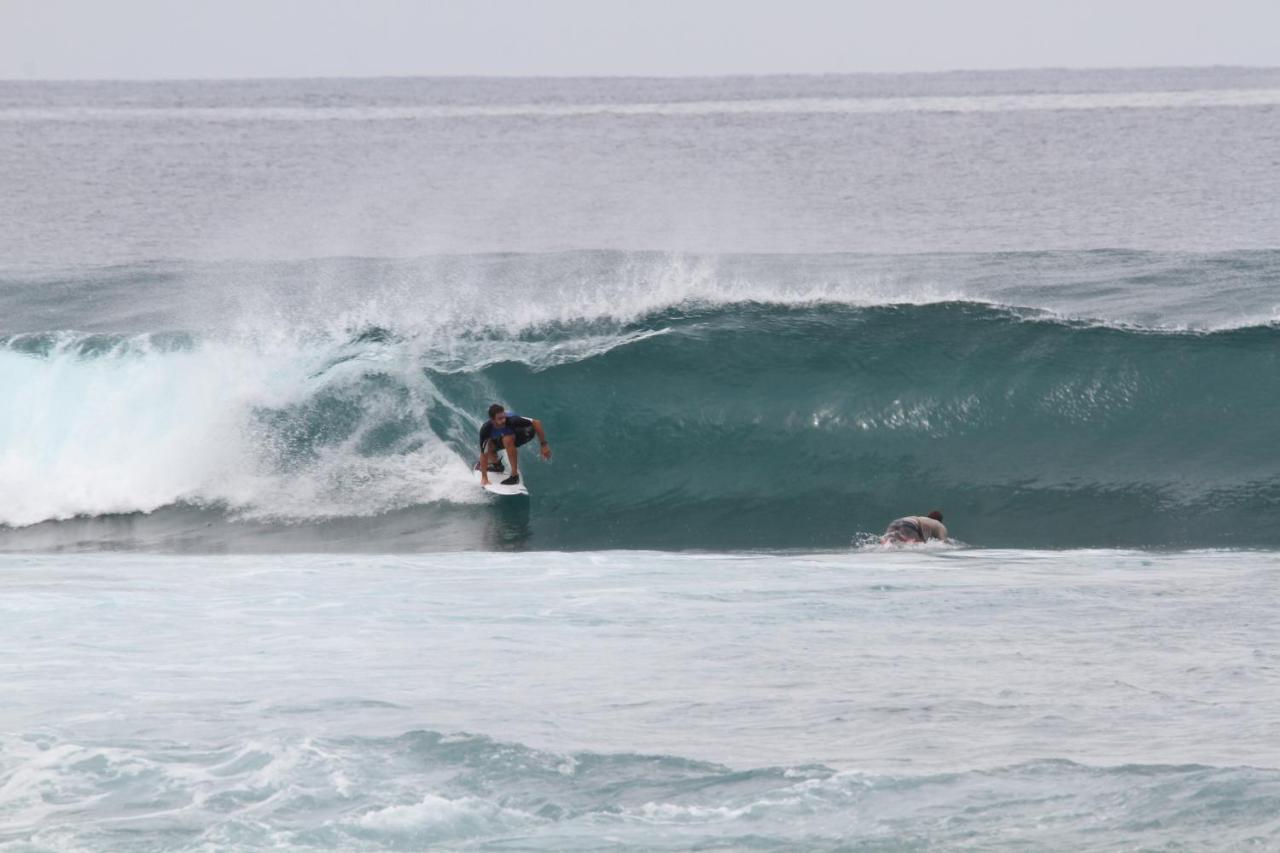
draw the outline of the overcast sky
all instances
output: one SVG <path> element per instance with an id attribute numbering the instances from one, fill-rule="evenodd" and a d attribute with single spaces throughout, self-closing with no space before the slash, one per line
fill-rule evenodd
<path id="1" fill-rule="evenodd" d="M 693 75 L 931 70 L 1048 67 L 1124 67 L 1194 65 L 1280 66 L 1280 0 L 775 0 L 305 0 L 0 0 L 0 79 L 123 79 L 414 75 Z"/>

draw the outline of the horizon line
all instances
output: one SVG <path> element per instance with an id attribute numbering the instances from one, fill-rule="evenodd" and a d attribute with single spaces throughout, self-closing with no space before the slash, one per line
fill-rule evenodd
<path id="1" fill-rule="evenodd" d="M 448 74 L 419 73 L 392 74 L 228 76 L 118 77 L 0 77 L 0 83 L 144 83 L 265 82 L 361 80 L 478 80 L 501 81 L 530 80 L 562 81 L 575 80 L 713 80 L 765 78 L 896 77 L 991 73 L 1002 74 L 1025 72 L 1152 72 L 1182 70 L 1227 71 L 1280 71 L 1280 65 L 1215 64 L 1182 65 L 1136 65 L 1072 66 L 1062 65 L 886 71 L 821 71 L 734 72 L 699 74 L 626 73 L 612 74 L 496 74 L 470 73 Z"/>

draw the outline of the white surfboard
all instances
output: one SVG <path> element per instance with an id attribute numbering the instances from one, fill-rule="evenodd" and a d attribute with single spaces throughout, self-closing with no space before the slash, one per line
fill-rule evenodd
<path id="1" fill-rule="evenodd" d="M 501 481 L 507 478 L 510 474 L 510 467 L 507 463 L 505 450 L 499 452 L 499 459 L 503 463 L 504 471 L 500 472 L 489 472 L 489 484 L 483 487 L 486 491 L 498 495 L 505 496 L 528 495 L 528 490 L 525 484 L 526 475 L 521 471 L 519 483 L 511 485 L 502 485 Z M 481 482 L 481 473 L 477 468 L 473 468 L 473 477 L 477 483 Z"/>

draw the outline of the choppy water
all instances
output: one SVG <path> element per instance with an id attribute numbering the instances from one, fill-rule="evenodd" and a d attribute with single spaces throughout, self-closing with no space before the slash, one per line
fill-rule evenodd
<path id="1" fill-rule="evenodd" d="M 938 550 L 919 554 L 872 551 L 840 554 L 703 556 L 637 552 L 336 558 L 299 555 L 272 557 L 48 556 L 4 559 L 0 651 L 7 697 L 0 767 L 0 840 L 10 849 L 419 849 L 432 845 L 496 849 L 765 848 L 1235 849 L 1276 845 L 1280 784 L 1277 748 L 1276 562 L 1270 554 Z"/>
<path id="2" fill-rule="evenodd" d="M 1280 70 L 1165 70 L 677 80 L 421 80 L 0 84 L 0 668 L 0 849 L 386 849 L 456 848 L 1227 849 L 1279 847 L 1273 620 L 1280 480 L 1275 439 L 1280 301 Z M 524 465 L 531 499 L 493 503 L 468 475 L 482 412 L 495 399 L 546 422 L 556 458 Z M 960 546 L 911 555 L 865 546 L 890 518 L 942 506 Z"/>

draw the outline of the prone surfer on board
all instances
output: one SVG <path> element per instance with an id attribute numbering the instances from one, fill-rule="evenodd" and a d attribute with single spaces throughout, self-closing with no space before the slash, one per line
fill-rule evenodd
<path id="1" fill-rule="evenodd" d="M 941 510 L 933 510 L 926 516 L 911 516 L 899 518 L 890 523 L 881 539 L 881 544 L 919 544 L 934 539 L 945 542 L 947 538 L 947 528 L 942 524 L 943 516 Z"/>
<path id="2" fill-rule="evenodd" d="M 476 468 L 481 472 L 481 487 L 489 485 L 488 472 L 503 472 L 502 462 L 498 459 L 499 451 L 505 449 L 511 465 L 510 476 L 501 481 L 501 485 L 515 485 L 520 482 L 517 448 L 537 437 L 541 445 L 540 450 L 542 458 L 549 460 L 552 454 L 541 421 L 523 417 L 513 412 L 506 411 L 502 404 L 495 403 L 488 408 L 489 419 L 480 428 L 481 456 Z"/>

